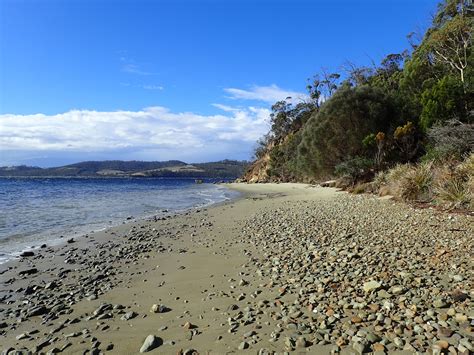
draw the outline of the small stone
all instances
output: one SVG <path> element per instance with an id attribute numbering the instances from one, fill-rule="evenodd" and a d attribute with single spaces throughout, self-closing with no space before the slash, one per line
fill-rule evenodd
<path id="1" fill-rule="evenodd" d="M 106 351 L 110 351 L 113 350 L 114 346 L 114 344 L 108 344 L 106 347 Z"/>
<path id="2" fill-rule="evenodd" d="M 246 280 L 242 279 L 239 281 L 239 286 L 245 286 L 249 284 Z"/>
<path id="3" fill-rule="evenodd" d="M 452 335 L 453 331 L 451 329 L 444 327 L 439 327 L 438 332 L 438 336 L 441 337 L 450 337 Z"/>
<path id="4" fill-rule="evenodd" d="M 368 343 L 364 341 L 360 342 L 358 342 L 354 343 L 353 348 L 358 354 L 362 354 L 368 351 L 369 350 Z"/>
<path id="5" fill-rule="evenodd" d="M 364 282 L 363 287 L 364 291 L 368 293 L 375 290 L 379 289 L 381 286 L 381 284 L 379 282 L 375 281 Z"/>
<path id="6" fill-rule="evenodd" d="M 381 352 L 385 351 L 385 346 L 383 344 L 379 343 L 376 343 L 372 345 L 372 349 L 375 351 L 379 351 Z"/>
<path id="7" fill-rule="evenodd" d="M 307 343 L 306 339 L 303 337 L 298 337 L 295 344 L 296 348 L 306 348 L 308 344 Z"/>
<path id="8" fill-rule="evenodd" d="M 371 343 L 376 343 L 380 341 L 381 340 L 380 336 L 377 335 L 371 332 L 369 332 L 368 334 L 367 332 L 366 339 Z"/>
<path id="9" fill-rule="evenodd" d="M 148 352 L 156 348 L 162 344 L 162 339 L 153 335 L 148 335 L 140 349 L 140 353 L 143 353 Z"/>
<path id="10" fill-rule="evenodd" d="M 445 300 L 441 299 L 437 299 L 433 302 L 433 306 L 436 308 L 445 308 L 449 306 L 449 305 Z"/>
<path id="11" fill-rule="evenodd" d="M 164 313 L 169 311 L 171 310 L 167 307 L 161 304 L 153 304 L 151 308 L 150 312 L 155 313 Z"/>
<path id="12" fill-rule="evenodd" d="M 244 341 L 240 343 L 238 347 L 238 350 L 243 350 L 249 348 L 249 344 L 246 342 Z"/>
<path id="13" fill-rule="evenodd" d="M 127 321 L 134 318 L 139 314 L 135 313 L 137 312 L 132 311 L 125 313 L 121 318 L 121 320 L 125 320 Z"/>
<path id="14" fill-rule="evenodd" d="M 378 298 L 382 298 L 384 299 L 389 298 L 391 297 L 390 293 L 389 293 L 385 290 L 379 290 L 377 294 Z"/>
<path id="15" fill-rule="evenodd" d="M 187 330 L 196 328 L 196 326 L 189 322 L 186 322 L 183 326 L 184 329 L 188 329 Z"/>
<path id="16" fill-rule="evenodd" d="M 29 338 L 29 335 L 25 333 L 23 333 L 19 335 L 15 338 L 18 340 L 20 340 L 24 339 Z"/>
<path id="17" fill-rule="evenodd" d="M 448 349 L 449 345 L 450 344 L 446 341 L 444 340 L 440 340 L 438 341 L 434 344 L 434 347 L 438 348 L 436 349 L 443 350 Z"/>
<path id="18" fill-rule="evenodd" d="M 474 351 L 474 347 L 467 338 L 463 338 L 459 340 L 459 344 L 463 346 L 468 349 L 468 350 L 472 352 Z"/>
<path id="19" fill-rule="evenodd" d="M 458 312 L 455 316 L 455 320 L 459 323 L 467 322 L 468 320 L 468 319 L 467 315 L 459 313 Z"/>
<path id="20" fill-rule="evenodd" d="M 402 286 L 396 285 L 397 286 L 393 286 L 390 290 L 393 294 L 398 295 L 402 293 L 403 293 L 404 289 Z"/>
<path id="21" fill-rule="evenodd" d="M 404 346 L 405 342 L 403 341 L 404 340 L 398 337 L 395 337 L 393 340 L 393 342 L 397 347 L 402 348 Z"/>
<path id="22" fill-rule="evenodd" d="M 21 253 L 20 256 L 21 257 L 30 257 L 35 255 L 34 252 L 30 251 L 25 251 Z"/>

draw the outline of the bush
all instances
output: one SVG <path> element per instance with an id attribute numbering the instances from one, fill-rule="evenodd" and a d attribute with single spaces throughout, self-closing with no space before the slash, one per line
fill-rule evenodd
<path id="1" fill-rule="evenodd" d="M 365 86 L 353 88 L 345 86 L 338 90 L 328 101 L 324 103 L 319 111 L 311 116 L 304 128 L 303 138 L 299 148 L 299 157 L 301 164 L 310 176 L 326 173 L 333 173 L 335 167 L 352 157 L 361 155 L 364 150 L 363 141 L 366 136 L 372 132 L 386 131 L 390 125 L 393 117 L 392 104 L 388 96 L 379 89 Z"/>
<path id="2" fill-rule="evenodd" d="M 386 178 L 391 194 L 405 201 L 417 201 L 426 202 L 431 200 L 433 175 L 431 169 L 433 164 L 431 163 L 423 163 L 417 166 L 407 164 L 403 165 L 399 165 L 389 171 Z"/>
<path id="3" fill-rule="evenodd" d="M 444 165 L 437 174 L 437 180 L 435 186 L 436 201 L 441 206 L 449 208 L 468 208 L 473 209 L 474 205 L 474 154 L 472 154 L 466 158 L 466 160 L 454 168 Z"/>
<path id="4" fill-rule="evenodd" d="M 427 134 L 430 146 L 424 160 L 431 160 L 442 161 L 448 159 L 461 159 L 461 157 L 474 151 L 474 124 L 464 124 L 456 120 L 452 120 L 443 126 L 439 125 L 435 126 L 428 130 Z"/>
<path id="5" fill-rule="evenodd" d="M 408 201 L 414 201 L 427 202 L 431 200 L 431 190 L 433 178 L 432 171 L 431 172 L 432 162 L 428 163 L 422 163 L 417 166 L 413 166 L 401 180 L 400 183 L 400 195 L 403 200 Z"/>
<path id="6" fill-rule="evenodd" d="M 350 178 L 353 182 L 367 175 L 370 171 L 373 166 L 373 161 L 369 159 L 362 157 L 355 157 L 355 158 L 347 160 L 339 164 L 335 168 L 335 173 L 337 176 Z"/>
<path id="7" fill-rule="evenodd" d="M 430 88 L 424 91 L 421 98 L 421 102 L 423 107 L 420 119 L 420 124 L 422 128 L 426 130 L 436 123 L 443 123 L 460 115 L 465 116 L 466 114 L 464 107 L 464 95 L 462 83 L 458 79 L 451 76 L 445 76 Z"/>

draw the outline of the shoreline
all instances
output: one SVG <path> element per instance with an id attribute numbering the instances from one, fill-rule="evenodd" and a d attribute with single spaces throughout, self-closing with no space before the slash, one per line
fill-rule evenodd
<path id="1" fill-rule="evenodd" d="M 415 325 L 422 326 L 427 322 L 451 329 L 449 346 L 462 350 L 470 345 L 469 324 L 473 282 L 470 241 L 470 217 L 415 210 L 408 206 L 369 196 L 354 196 L 331 189 L 301 184 L 223 185 L 241 191 L 241 197 L 199 210 L 156 220 L 135 221 L 101 231 L 57 248 L 46 248 L 33 257 L 16 260 L 5 269 L 6 263 L 0 265 L 0 337 L 3 348 L 26 349 L 39 352 L 58 351 L 65 353 L 99 352 L 121 354 L 137 353 L 148 335 L 159 337 L 162 343 L 152 353 L 176 353 L 181 349 L 195 349 L 200 353 L 269 353 L 295 350 L 323 354 L 335 350 L 346 353 L 375 347 L 389 352 L 431 348 L 445 345 L 436 327 L 410 335 Z M 439 258 L 430 275 L 420 258 Z M 374 326 L 372 316 L 392 319 L 390 324 L 376 324 L 372 334 L 365 330 Z M 373 292 L 364 293 L 365 282 L 379 281 Z M 418 296 L 416 315 L 407 318 L 406 313 Z M 453 287 L 461 293 L 462 302 L 452 298 Z M 374 306 L 387 303 L 393 304 L 391 312 Z M 403 335 L 397 335 L 400 316 L 404 321 Z M 457 262 L 456 277 L 452 279 L 451 262 Z M 162 304 L 162 312 L 150 312 L 151 306 Z M 385 265 L 375 262 L 380 254 L 386 257 Z M 415 275 L 409 279 L 398 273 L 405 270 Z M 437 300 L 445 302 L 438 308 L 431 304 Z M 364 296 L 371 300 L 364 306 Z M 445 252 L 437 256 L 443 246 Z"/>
<path id="2" fill-rule="evenodd" d="M 84 238 L 84 236 L 105 231 L 108 229 L 135 222 L 143 222 L 164 216 L 169 217 L 185 214 L 196 209 L 200 209 L 218 205 L 227 201 L 231 201 L 239 197 L 239 195 L 227 197 L 224 191 L 223 200 L 219 201 L 203 202 L 201 204 L 183 209 L 179 209 L 171 211 L 166 208 L 152 213 L 147 213 L 140 216 L 130 216 L 120 220 L 105 222 L 96 222 L 97 228 L 90 224 L 80 226 L 70 227 L 71 230 L 56 231 L 54 236 L 44 239 L 43 233 L 38 236 L 42 239 L 30 241 L 37 244 L 22 249 L 13 253 L 5 253 L 5 258 L 2 262 L 2 257 L 0 254 L 0 265 L 21 259 L 20 255 L 24 252 L 37 252 L 45 247 L 60 247 L 67 243 L 67 240 L 72 239 Z M 22 242 L 23 236 L 10 236 L 0 241 L 7 244 L 9 239 L 19 239 L 21 244 L 26 244 L 26 241 Z M 207 183 L 218 186 L 225 186 L 225 183 L 216 184 L 212 183 Z M 33 237 L 33 235 L 29 235 L 27 238 Z M 233 189 L 226 188 L 228 191 Z M 45 232 L 47 235 L 51 232 Z"/>

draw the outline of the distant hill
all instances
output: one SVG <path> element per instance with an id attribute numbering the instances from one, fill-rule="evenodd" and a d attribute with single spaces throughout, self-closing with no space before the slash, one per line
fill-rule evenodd
<path id="1" fill-rule="evenodd" d="M 249 163 L 242 161 L 226 160 L 215 162 L 188 164 L 181 161 L 175 160 L 160 162 L 132 161 L 120 161 L 87 161 L 58 167 L 46 168 L 23 166 L 0 167 L 0 177 L 184 177 L 207 178 L 236 178 L 242 175 Z"/>

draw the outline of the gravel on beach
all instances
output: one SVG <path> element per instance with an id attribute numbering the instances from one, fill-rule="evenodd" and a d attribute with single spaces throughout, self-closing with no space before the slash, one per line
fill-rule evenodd
<path id="1" fill-rule="evenodd" d="M 444 213 L 428 209 L 415 209 L 400 203 L 380 200 L 372 196 L 356 196 L 336 192 L 329 198 L 317 198 L 317 188 L 298 187 L 299 195 L 295 198 L 290 190 L 274 186 L 274 194 L 250 193 L 247 198 L 229 204 L 187 214 L 123 226 L 119 231 L 109 230 L 106 242 L 92 236 L 84 242 L 79 240 L 55 250 L 49 248 L 30 254 L 0 271 L 0 343 L 9 344 L 2 349 L 4 354 L 57 353 L 81 350 L 83 354 L 126 353 L 124 346 L 132 346 L 136 352 L 193 354 L 245 352 L 263 354 L 304 353 L 389 353 L 397 351 L 428 353 L 470 354 L 474 352 L 474 251 L 474 233 L 472 216 Z M 141 305 L 138 298 L 119 303 L 113 302 L 125 292 L 156 301 Z M 142 337 L 121 340 L 120 332 L 130 323 Z M 166 276 L 189 284 L 189 292 L 178 293 L 178 286 L 170 284 Z M 160 268 L 155 264 L 166 257 L 172 271 L 154 276 Z M 209 269 L 200 270 L 193 258 L 209 263 Z"/>

